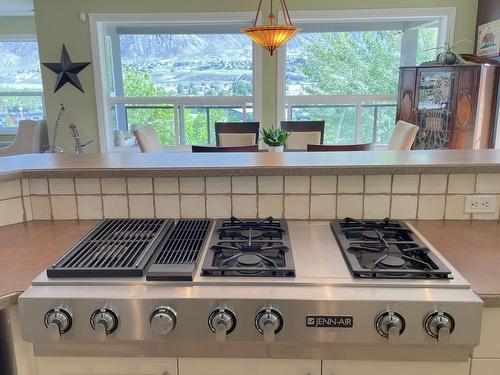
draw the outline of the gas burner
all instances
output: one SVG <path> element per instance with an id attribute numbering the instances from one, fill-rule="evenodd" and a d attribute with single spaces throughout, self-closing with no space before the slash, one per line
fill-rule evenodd
<path id="1" fill-rule="evenodd" d="M 202 275 L 214 276 L 295 276 L 294 267 L 287 230 L 286 222 L 269 217 L 261 220 L 256 219 L 244 220 L 233 217 L 227 220 L 219 220 L 216 224 L 216 228 L 202 270 Z"/>
<path id="2" fill-rule="evenodd" d="M 377 278 L 452 278 L 451 273 L 446 267 L 404 222 L 387 218 L 380 220 L 358 220 L 348 217 L 343 220 L 335 220 L 331 222 L 331 227 L 340 248 L 354 277 Z"/>

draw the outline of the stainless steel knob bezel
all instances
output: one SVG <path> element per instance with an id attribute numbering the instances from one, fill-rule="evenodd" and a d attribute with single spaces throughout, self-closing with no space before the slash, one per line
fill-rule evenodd
<path id="1" fill-rule="evenodd" d="M 210 314 L 208 318 L 208 325 L 210 329 L 213 333 L 216 333 L 216 328 L 213 323 L 213 318 L 214 320 L 215 316 L 221 313 L 223 314 L 227 314 L 230 318 L 232 322 L 231 326 L 227 329 L 226 334 L 227 335 L 233 332 L 236 327 L 237 323 L 237 321 L 235 313 L 228 308 L 226 307 L 221 307 L 213 310 Z"/>
<path id="2" fill-rule="evenodd" d="M 96 324 L 95 319 L 97 315 L 103 313 L 108 314 L 111 318 L 110 322 L 111 324 L 110 326 L 106 326 L 106 335 L 110 335 L 111 334 L 117 330 L 119 324 L 119 320 L 117 314 L 112 310 L 108 308 L 102 308 L 95 310 L 92 314 L 90 318 L 90 324 L 93 330 L 96 330 Z"/>
<path id="3" fill-rule="evenodd" d="M 383 312 L 378 315 L 375 321 L 375 328 L 379 334 L 383 337 L 387 339 L 389 338 L 389 336 L 388 332 L 384 332 L 382 329 L 382 324 L 383 320 L 389 316 L 393 316 L 397 318 L 398 318 L 401 323 L 401 326 L 399 330 L 399 336 L 401 336 L 404 332 L 406 327 L 406 323 L 404 317 L 398 312 L 390 310 L 388 310 Z"/>
<path id="4" fill-rule="evenodd" d="M 260 321 L 264 315 L 269 314 L 275 315 L 279 324 L 277 328 L 275 328 L 274 332 L 275 334 L 279 333 L 282 329 L 284 324 L 284 320 L 283 316 L 280 311 L 274 308 L 268 307 L 270 308 L 264 308 L 259 311 L 256 316 L 255 321 L 255 326 L 258 331 L 262 334 L 264 334 L 264 330 L 263 329 L 260 325 Z"/>
<path id="5" fill-rule="evenodd" d="M 441 310 L 437 310 L 428 314 L 424 321 L 424 328 L 427 334 L 431 337 L 435 339 L 439 339 L 439 329 L 435 323 L 437 317 L 443 317 L 447 318 L 450 323 L 449 332 L 450 336 L 452 334 L 455 328 L 455 321 L 452 315 L 445 311 Z M 438 328 L 435 330 L 434 332 L 434 328 Z"/>
<path id="6" fill-rule="evenodd" d="M 63 322 L 62 326 L 59 326 L 59 331 L 61 335 L 65 334 L 66 333 L 72 328 L 73 322 L 72 316 L 70 312 L 66 309 L 59 307 L 55 308 L 51 308 L 45 315 L 44 318 L 44 323 L 46 328 L 48 329 L 50 324 L 55 322 L 49 320 L 56 315 L 56 316 L 59 314 L 66 319 L 66 324 Z"/>
<path id="7" fill-rule="evenodd" d="M 168 306 L 161 306 L 157 308 L 151 313 L 150 318 L 150 320 L 149 318 L 151 328 L 158 334 L 161 335 L 165 335 L 171 332 L 176 328 L 177 324 L 177 315 L 176 311 L 172 308 Z M 158 332 L 158 328 L 154 328 L 154 324 L 153 322 L 156 317 L 160 315 L 160 314 L 164 314 L 171 318 L 172 322 L 172 325 L 171 329 L 164 333 Z"/>

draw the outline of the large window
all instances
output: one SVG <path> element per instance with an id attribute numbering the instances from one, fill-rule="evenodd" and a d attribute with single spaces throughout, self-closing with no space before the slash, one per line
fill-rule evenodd
<path id="1" fill-rule="evenodd" d="M 250 121 L 258 117 L 257 99 L 259 87 L 257 69 L 260 62 L 250 40 L 240 32 L 241 25 L 251 21 L 252 14 L 221 15 L 213 14 L 196 21 L 192 15 L 183 19 L 183 14 L 171 19 L 167 15 L 160 19 L 119 21 L 95 18 L 95 31 L 99 45 L 97 49 L 101 63 L 100 80 L 102 103 L 100 123 L 102 139 L 101 146 L 103 151 L 134 149 L 136 142 L 131 134 L 135 127 L 154 126 L 163 146 L 175 148 L 193 144 L 215 144 L 214 122 L 235 121 Z"/>
<path id="2" fill-rule="evenodd" d="M 296 22 L 303 27 L 302 32 L 286 46 L 280 57 L 283 80 L 278 92 L 284 92 L 284 99 L 279 113 L 290 120 L 325 120 L 325 143 L 336 144 L 365 143 L 388 144 L 395 123 L 396 113 L 396 102 L 400 65 L 417 65 L 435 58 L 437 46 L 443 43 L 450 15 L 448 9 L 443 16 L 418 15 L 418 11 L 412 10 L 410 15 L 395 14 L 391 18 L 389 9 L 384 16 L 360 11 L 364 14 L 331 15 L 332 19 L 328 21 L 328 13 L 300 12 L 295 15 Z"/>
<path id="3" fill-rule="evenodd" d="M 26 119 L 32 119 L 37 120 L 44 117 L 44 110 L 40 66 L 37 43 L 35 39 L 24 37 L 10 37 L 4 40 L 0 34 L 0 134 L 13 133 L 17 131 L 18 121 Z"/>

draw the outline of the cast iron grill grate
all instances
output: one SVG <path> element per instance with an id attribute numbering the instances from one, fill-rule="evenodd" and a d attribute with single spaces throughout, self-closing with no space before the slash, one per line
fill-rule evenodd
<path id="1" fill-rule="evenodd" d="M 47 271 L 47 277 L 137 277 L 143 275 L 145 267 L 160 241 L 172 225 L 174 221 L 166 219 L 106 219 L 100 223 L 49 269 Z"/>
<path id="2" fill-rule="evenodd" d="M 176 224 L 174 228 L 166 237 L 159 246 L 157 255 L 155 255 L 153 263 L 149 269 L 146 276 L 147 280 L 192 280 L 198 259 L 202 250 L 209 233 L 210 227 L 212 221 L 205 219 L 180 219 Z"/>

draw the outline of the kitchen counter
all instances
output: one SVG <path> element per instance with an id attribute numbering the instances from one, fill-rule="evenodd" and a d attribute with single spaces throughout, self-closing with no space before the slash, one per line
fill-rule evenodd
<path id="1" fill-rule="evenodd" d="M 149 154 L 131 153 L 85 154 L 80 155 L 68 154 L 59 155 L 51 154 L 34 154 L 4 157 L 0 157 L 0 180 L 8 180 L 17 178 L 78 177 L 112 177 L 191 176 L 294 175 L 369 174 L 459 173 L 500 173 L 500 150 L 408 151 L 395 151 L 379 150 L 360 152 L 317 152 L 251 153 L 213 153 L 199 154 L 186 152 Z"/>
<path id="2" fill-rule="evenodd" d="M 0 228 L 0 309 L 15 303 L 20 292 L 26 289 L 37 275 L 55 261 L 96 223 L 96 221 L 40 221 L 13 225 Z M 412 225 L 438 249 L 462 274 L 471 284 L 476 293 L 483 298 L 486 307 L 500 307 L 500 223 L 495 221 L 409 221 Z"/>

